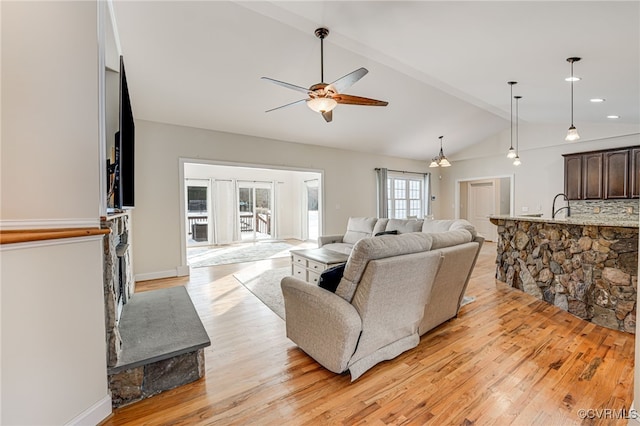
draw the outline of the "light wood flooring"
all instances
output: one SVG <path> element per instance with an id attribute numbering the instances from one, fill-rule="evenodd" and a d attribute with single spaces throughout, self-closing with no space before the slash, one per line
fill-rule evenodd
<path id="1" fill-rule="evenodd" d="M 198 381 L 116 410 L 104 425 L 142 424 L 149 425 L 294 425 L 339 424 L 528 425 L 627 424 L 627 420 L 606 418 L 582 420 L 578 410 L 630 409 L 633 390 L 634 336 L 593 325 L 495 280 L 495 244 L 486 243 L 482 251 L 467 292 L 477 300 L 462 308 L 458 316 L 422 337 L 419 346 L 373 368 L 352 384 L 348 374 L 337 375 L 324 369 L 285 337 L 285 323 L 237 281 L 231 274 L 247 268 L 259 270 L 288 265 L 288 258 L 194 269 L 190 277 L 149 281 L 136 284 L 138 292 L 185 284 L 211 338 L 212 346 L 206 349 L 206 376 Z"/>

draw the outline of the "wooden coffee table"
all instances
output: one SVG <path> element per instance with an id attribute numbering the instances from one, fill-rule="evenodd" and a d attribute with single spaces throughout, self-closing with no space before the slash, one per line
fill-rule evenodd
<path id="1" fill-rule="evenodd" d="M 292 272 L 293 276 L 310 283 L 317 284 L 320 274 L 326 269 L 346 262 L 349 256 L 345 254 L 322 248 L 295 250 L 291 250 Z"/>

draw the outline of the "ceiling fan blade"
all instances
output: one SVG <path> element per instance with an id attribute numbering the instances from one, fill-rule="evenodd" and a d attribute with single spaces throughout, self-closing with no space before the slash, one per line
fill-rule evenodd
<path id="1" fill-rule="evenodd" d="M 322 115 L 326 122 L 328 123 L 332 121 L 332 111 L 326 111 L 328 112 L 323 112 Z"/>
<path id="2" fill-rule="evenodd" d="M 360 68 L 336 80 L 329 84 L 335 89 L 337 93 L 339 93 L 345 90 L 351 86 L 367 74 L 368 70 L 364 68 Z"/>
<path id="3" fill-rule="evenodd" d="M 307 99 L 303 99 L 287 104 L 274 108 L 270 109 L 264 112 L 269 112 L 280 109 L 295 105 L 307 101 Z"/>
<path id="4" fill-rule="evenodd" d="M 337 101 L 337 103 L 342 104 L 360 105 L 369 106 L 385 106 L 389 105 L 387 101 L 383 101 L 367 98 L 350 95 L 344 94 L 338 94 L 333 96 L 333 99 Z"/>
<path id="5" fill-rule="evenodd" d="M 309 89 L 299 86 L 284 82 L 270 78 L 266 77 L 261 77 L 261 79 L 269 81 L 273 83 L 293 90 L 307 94 L 310 92 Z"/>

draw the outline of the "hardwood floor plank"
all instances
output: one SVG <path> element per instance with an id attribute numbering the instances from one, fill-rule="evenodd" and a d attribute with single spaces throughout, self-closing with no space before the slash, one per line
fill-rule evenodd
<path id="1" fill-rule="evenodd" d="M 190 277 L 157 280 L 137 283 L 137 292 L 180 285 L 186 286 L 213 344 L 205 350 L 206 373 L 203 379 L 116 410 L 104 425 L 144 424 L 151 425 L 225 425 L 410 424 L 511 425 L 534 424 L 627 424 L 625 419 L 603 419 L 584 420 L 578 417 L 578 409 L 629 409 L 632 400 L 635 336 L 589 323 L 494 279 L 496 246 L 486 242 L 474 271 L 466 294 L 476 297 L 475 301 L 463 307 L 457 317 L 425 334 L 417 347 L 374 367 L 352 384 L 348 374 L 338 375 L 327 371 L 285 337 L 285 323 L 233 277 L 236 272 L 258 272 L 288 265 L 287 258 L 192 269 Z"/>

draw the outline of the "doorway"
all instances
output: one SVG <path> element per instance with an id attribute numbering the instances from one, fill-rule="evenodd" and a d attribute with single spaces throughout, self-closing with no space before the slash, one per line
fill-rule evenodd
<path id="1" fill-rule="evenodd" d="M 238 181 L 237 197 L 238 201 L 238 215 L 239 233 L 242 241 L 253 241 L 273 239 L 275 234 L 274 229 L 275 221 L 275 210 L 273 204 L 274 196 L 273 198 L 274 184 L 271 182 L 252 182 Z"/>
<path id="2" fill-rule="evenodd" d="M 505 215 L 512 215 L 514 202 L 513 195 L 513 176 L 496 176 L 498 177 L 477 178 L 457 181 L 456 190 L 456 217 L 467 220 L 473 224 L 479 234 L 489 241 L 497 241 L 497 228 L 489 221 L 489 216 L 498 214 Z"/>
<path id="3" fill-rule="evenodd" d="M 320 234 L 319 227 L 320 222 L 319 211 L 320 200 L 319 197 L 320 193 L 319 188 L 319 179 L 311 179 L 303 182 L 303 206 L 302 210 L 303 214 L 302 219 L 302 231 L 303 239 L 307 241 L 317 241 Z"/>

